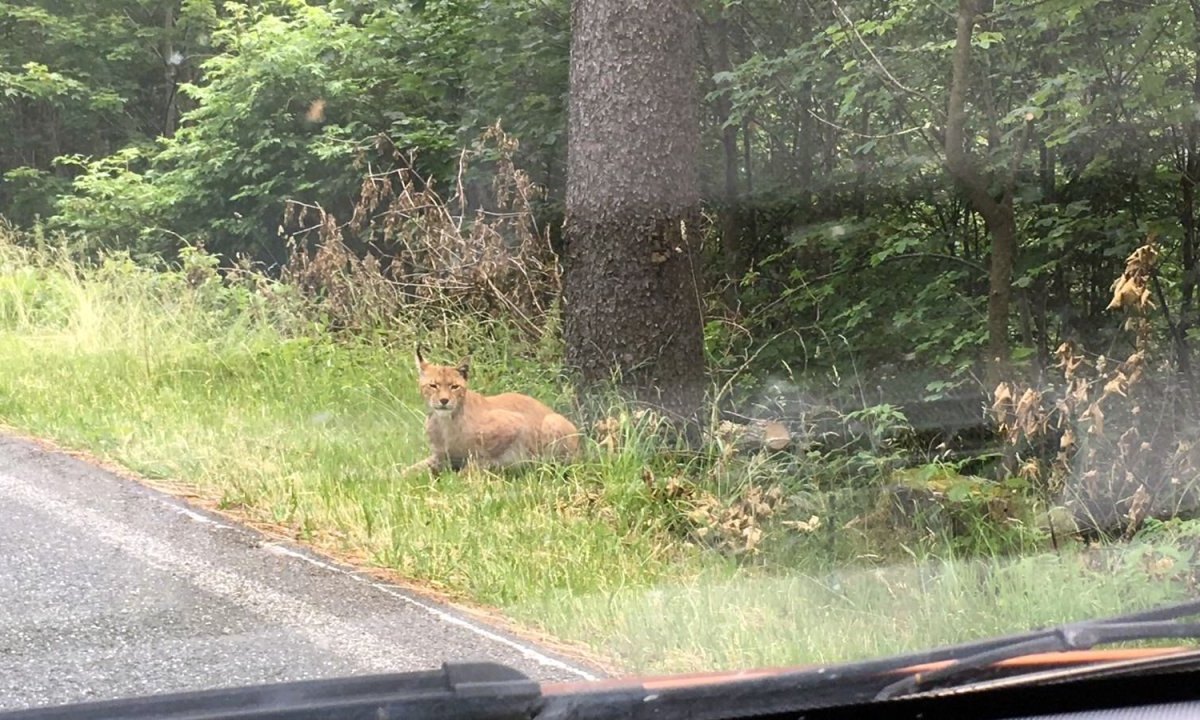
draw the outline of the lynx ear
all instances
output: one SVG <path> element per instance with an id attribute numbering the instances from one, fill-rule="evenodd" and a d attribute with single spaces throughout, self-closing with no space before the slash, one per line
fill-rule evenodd
<path id="1" fill-rule="evenodd" d="M 461 374 L 464 379 L 468 379 L 469 375 L 471 359 L 470 355 L 468 355 L 459 360 L 457 367 L 457 371 Z"/>
<path id="2" fill-rule="evenodd" d="M 426 369 L 427 365 L 422 352 L 420 343 L 418 343 L 415 348 L 415 358 L 418 371 L 422 372 Z"/>

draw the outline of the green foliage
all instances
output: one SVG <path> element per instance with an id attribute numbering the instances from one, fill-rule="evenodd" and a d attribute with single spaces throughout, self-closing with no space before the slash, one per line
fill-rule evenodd
<path id="1" fill-rule="evenodd" d="M 0 239 L 0 420 L 114 458 L 151 476 L 183 480 L 223 507 L 510 612 L 641 667 L 675 669 L 859 657 L 1162 601 L 1191 592 L 1196 525 L 1143 510 L 1132 546 L 1045 553 L 1048 483 L 1029 453 L 1053 456 L 1063 447 L 1018 449 L 1022 466 L 985 478 L 978 460 L 954 461 L 910 423 L 899 403 L 979 388 L 991 257 L 990 228 L 947 173 L 944 143 L 955 19 L 935 4 L 844 1 L 829 5 L 762 0 L 701 3 L 700 79 L 708 279 L 727 282 L 706 298 L 708 354 L 724 405 L 803 423 L 828 400 L 838 439 L 800 437 L 786 453 L 749 452 L 718 441 L 693 454 L 663 443 L 657 418 L 614 403 L 594 432 L 587 462 L 569 470 L 397 480 L 395 471 L 423 448 L 408 367 L 394 350 L 418 337 L 477 355 L 479 389 L 523 389 L 565 407 L 578 400 L 562 376 L 555 293 L 557 265 L 463 263 L 557 231 L 565 178 L 570 3 L 566 0 L 280 1 L 0 1 L 0 214 L 34 233 Z M 1128 415 L 1156 415 L 1140 454 L 1174 458 L 1170 467 L 1108 464 L 1107 472 L 1193 481 L 1184 383 L 1200 320 L 1195 192 L 1200 170 L 1195 95 L 1199 24 L 1184 3 L 1052 0 L 996 5 L 975 24 L 965 99 L 965 146 L 995 199 L 1011 194 L 1018 238 L 1010 322 L 1013 374 L 1042 377 L 1063 340 L 1122 359 L 1134 345 L 1108 303 L 1125 258 L 1153 232 L 1162 251 L 1149 285 L 1156 305 L 1141 345 L 1160 405 L 1129 403 Z M 320 217 L 322 249 L 303 276 L 286 247 Z M 498 119 L 519 147 L 474 147 L 476 162 L 460 173 L 459 153 Z M 421 313 L 380 258 L 426 273 Z M 509 159 L 547 189 L 548 202 L 525 197 L 526 182 L 491 188 Z M 506 276 L 535 283 L 536 319 L 514 310 Z M 1135 449 L 1129 418 L 1118 433 L 1081 435 L 1080 443 Z M 881 632 L 830 632 L 871 616 Z M 412 169 L 455 207 L 441 202 L 398 169 Z M 1119 424 L 1115 398 L 1103 408 Z M 920 566 L 886 568 L 907 557 Z"/>
<path id="2" fill-rule="evenodd" d="M 204 64 L 206 83 L 183 88 L 197 105 L 179 132 L 154 159 L 159 173 L 153 182 L 162 205 L 170 208 L 182 235 L 205 239 L 213 249 L 226 253 L 243 252 L 259 257 L 278 256 L 281 241 L 277 232 L 285 198 L 336 199 L 354 191 L 355 180 L 346 170 L 367 139 L 359 115 L 369 73 L 361 64 L 372 61 L 372 50 L 360 33 L 336 19 L 328 10 L 295 3 L 290 14 L 283 16 L 242 7 L 214 32 L 214 43 L 226 50 Z M 312 109 L 324 103 L 323 118 L 309 114 Z M 344 76 L 333 70 L 344 66 L 351 68 Z"/>
<path id="3" fill-rule="evenodd" d="M 1186 596 L 1194 569 L 1195 524 L 1151 522 L 1132 546 L 1030 553 L 1021 558 L 960 558 L 959 535 L 865 537 L 851 521 L 861 509 L 831 490 L 845 484 L 834 453 L 793 464 L 763 455 L 694 457 L 661 451 L 652 414 L 615 407 L 612 450 L 597 429 L 584 462 L 564 471 L 545 466 L 503 475 L 473 473 L 401 478 L 395 471 L 424 452 L 408 343 L 422 328 L 401 324 L 391 342 L 337 342 L 306 318 L 300 291 L 251 271 L 221 274 L 218 258 L 197 248 L 185 248 L 176 263 L 153 268 L 116 253 L 96 262 L 74 262 L 60 251 L 15 244 L 0 234 L 0 420 L 124 464 L 151 478 L 187 485 L 191 498 L 279 529 L 327 551 L 359 558 L 460 596 L 498 606 L 526 624 L 588 646 L 630 669 L 681 670 L 859 658 L 1121 611 Z M 451 330 L 456 344 L 472 341 L 480 373 L 473 383 L 486 393 L 517 387 L 550 400 L 560 391 L 553 368 L 536 362 L 475 317 L 461 317 Z M 959 518 L 1023 489 L 986 483 L 943 464 L 892 473 L 892 478 L 941 493 Z M 879 442 L 906 423 L 893 407 L 881 406 L 854 415 Z M 965 533 L 992 556 L 1017 545 L 980 523 Z M 882 632 L 836 632 L 852 618 L 872 617 Z M 876 490 L 850 467 L 864 490 Z M 909 618 L 897 632 L 894 617 Z"/>
<path id="4" fill-rule="evenodd" d="M 972 369 L 984 337 L 982 324 L 971 320 L 982 317 L 985 302 L 977 290 L 986 277 L 985 269 L 961 258 L 963 239 L 931 236 L 926 221 L 935 211 L 922 203 L 896 208 L 891 218 L 854 223 L 838 221 L 810 226 L 790 237 L 788 247 L 761 260 L 741 283 L 741 296 L 754 313 L 739 320 L 746 333 L 740 344 L 754 344 L 788 326 L 800 332 L 780 335 L 757 355 L 759 367 L 806 367 L 809 376 L 827 376 L 856 364 L 873 370 L 888 364 L 895 372 L 910 368 L 922 370 L 925 385 L 940 381 L 940 390 L 962 381 Z"/>
<path id="5" fill-rule="evenodd" d="M 12 222 L 26 226 L 32 226 L 44 218 L 51 216 L 55 210 L 55 198 L 68 192 L 70 188 L 70 182 L 49 172 L 26 166 L 22 166 L 6 171 L 0 179 L 3 180 L 4 193 L 7 198 L 7 208 L 5 214 Z"/>
<path id="6" fill-rule="evenodd" d="M 164 253 L 176 246 L 178 236 L 164 227 L 172 202 L 148 175 L 148 156 L 152 156 L 153 148 L 131 145 L 110 155 L 94 159 L 68 155 L 58 159 L 59 166 L 72 168 L 79 173 L 73 181 L 72 193 L 60 196 L 56 213 L 47 223 L 50 228 L 64 230 L 74 237 L 79 250 L 94 252 L 106 248 L 128 248 L 146 254 Z"/>
<path id="7" fill-rule="evenodd" d="M 65 191 L 71 173 L 54 164 L 59 155 L 106 156 L 131 143 L 141 143 L 164 132 L 167 109 L 175 100 L 175 83 L 194 74 L 196 58 L 208 52 L 207 33 L 217 16 L 213 0 L 191 0 L 181 3 L 159 0 L 116 0 L 96 6 L 85 2 L 0 2 L 0 34 L 7 40 L 0 48 L 0 125 L 10 130 L 0 142 L 0 213 L 27 225 L 38 216 L 46 217 L 55 197 Z M 29 201 L 29 186 L 12 178 L 30 179 L 32 173 L 54 173 L 54 183 L 42 183 L 40 189 L 49 196 L 34 204 Z"/>
<path id="8" fill-rule="evenodd" d="M 0 212 L 22 226 L 45 220 L 90 246 L 160 254 L 197 241 L 231 259 L 241 253 L 279 264 L 289 233 L 303 229 L 283 222 L 289 200 L 319 205 L 344 223 L 365 170 L 380 173 L 412 164 L 440 188 L 457 181 L 456 150 L 497 119 L 522 142 L 514 160 L 550 191 L 539 211 L 552 221 L 563 191 L 570 5 L 564 0 L 432 0 L 420 3 L 282 1 L 263 4 L 121 0 L 95 14 L 80 4 L 0 3 L 0 28 L 16 41 L 0 50 L 0 123 L 18 130 L 0 143 Z M 737 250 L 741 262 L 709 269 L 732 274 L 735 313 L 711 335 L 714 364 L 730 367 L 761 348 L 747 369 L 760 376 L 803 367 L 824 378 L 853 365 L 867 374 L 907 368 L 921 371 L 934 394 L 970 382 L 983 342 L 989 248 L 986 230 L 945 174 L 939 133 L 944 124 L 953 23 L 941 10 L 915 2 L 884 8 L 856 1 L 827 7 L 757 0 L 703 4 L 700 73 L 704 96 L 704 188 L 717 215 L 731 214 L 736 237 L 718 239 Z M 1178 197 L 1195 121 L 1190 114 L 1196 23 L 1179 3 L 1155 2 L 1135 9 L 1100 0 L 1059 0 L 1027 6 L 1001 6 L 980 21 L 973 37 L 973 72 L 966 100 L 968 145 L 994 179 L 1013 174 L 1019 241 L 1011 323 L 1017 366 L 1043 366 L 1063 336 L 1104 342 L 1103 295 L 1123 256 L 1151 227 L 1173 242 L 1185 234 Z M 1181 243 L 1163 270 L 1185 278 L 1196 259 Z M 472 199 L 492 180 L 485 169 L 461 178 Z M 722 144 L 726 129 L 734 129 L 734 156 Z M 1187 284 L 1167 277 L 1167 290 L 1183 293 Z M 730 161 L 734 196 L 724 195 Z"/>
<path id="9" fill-rule="evenodd" d="M 718 195 L 722 166 L 716 133 L 728 125 L 742 126 L 736 167 L 743 207 L 719 208 L 740 226 L 734 238 L 720 238 L 721 248 L 738 247 L 748 262 L 738 275 L 738 358 L 767 343 L 753 366 L 761 373 L 800 366 L 827 375 L 855 364 L 882 380 L 897 368 L 920 373 L 935 392 L 972 381 L 983 344 L 990 245 L 986 229 L 945 173 L 943 141 L 954 19 L 933 6 L 910 3 L 888 6 L 841 2 L 828 8 L 763 1 L 722 5 L 707 12 L 726 23 L 710 25 L 705 38 L 712 48 L 726 32 L 733 56 L 730 69 L 714 69 L 707 89 L 710 108 L 727 101 L 728 114 L 709 126 L 711 192 Z M 1159 1 L 1134 9 L 1106 1 L 1062 2 L 999 6 L 980 19 L 974 32 L 967 102 L 966 144 L 998 197 L 1008 175 L 1012 176 L 1019 241 L 1011 326 L 1016 367 L 1037 373 L 1064 337 L 1107 343 L 1112 327 L 1104 316 L 1108 283 L 1121 269 L 1121 259 L 1153 229 L 1194 262 L 1194 238 L 1175 246 L 1190 221 L 1180 214 L 1182 164 L 1195 155 L 1196 119 L 1191 116 L 1197 24 L 1185 5 Z M 752 45 L 737 41 L 742 31 L 754 35 Z"/>
<path id="10" fill-rule="evenodd" d="M 62 198 L 52 225 L 98 245 L 161 253 L 178 246 L 183 237 L 230 256 L 241 253 L 279 263 L 286 238 L 279 235 L 288 199 L 318 204 L 345 220 L 365 169 L 380 172 L 406 166 L 444 186 L 455 176 L 458 146 L 498 119 L 512 124 L 525 140 L 517 159 L 560 184 L 564 139 L 567 29 L 565 4 L 428 2 L 420 9 L 397 5 L 279 3 L 255 7 L 230 2 L 220 18 L 206 3 L 187 3 L 180 12 L 179 24 L 212 25 L 205 39 L 215 50 L 178 89 L 189 110 L 176 134 L 100 156 L 81 153 L 59 159 L 55 171 L 75 179 L 71 195 Z M 76 81 L 36 64 L 24 75 L 9 82 L 12 92 L 58 96 L 82 89 Z M 32 214 L 13 199 L 8 204 L 14 219 L 30 222 Z M 490 177 L 467 178 L 486 185 Z"/>

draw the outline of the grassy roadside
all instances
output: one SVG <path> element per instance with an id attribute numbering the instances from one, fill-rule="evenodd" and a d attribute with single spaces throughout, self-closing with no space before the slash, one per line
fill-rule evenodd
<path id="1" fill-rule="evenodd" d="M 630 438 L 616 454 L 598 453 L 566 474 L 542 467 L 520 473 L 398 478 L 398 469 L 422 456 L 424 445 L 408 342 L 417 329 L 395 342 L 338 343 L 294 313 L 296 298 L 277 285 L 230 286 L 205 273 L 203 264 L 174 271 L 151 270 L 120 259 L 92 269 L 0 242 L 0 422 L 118 463 L 148 477 L 176 479 L 203 496 L 248 518 L 288 529 L 296 538 L 376 564 L 449 594 L 499 609 L 522 624 L 589 647 L 633 671 L 672 671 L 857 658 L 1144 606 L 1193 592 L 1193 531 L 1189 525 L 1167 526 L 1134 546 L 1102 555 L 1080 549 L 1012 558 L 943 562 L 919 552 L 907 562 L 875 568 L 831 567 L 794 550 L 740 564 L 678 531 L 689 511 L 646 483 L 643 469 L 671 472 Z M 475 347 L 480 390 L 520 389 L 556 402 L 561 394 L 550 371 L 511 355 L 501 341 Z M 765 543 L 791 541 L 785 529 L 773 528 Z M 479 332 L 466 324 L 451 330 L 459 339 Z"/>

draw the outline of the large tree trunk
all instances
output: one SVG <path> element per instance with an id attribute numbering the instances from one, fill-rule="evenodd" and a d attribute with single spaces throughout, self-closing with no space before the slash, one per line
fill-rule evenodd
<path id="1" fill-rule="evenodd" d="M 702 405 L 706 386 L 701 300 L 694 246 L 698 241 L 699 189 L 696 164 L 699 130 L 694 72 L 696 16 L 689 0 L 575 0 L 572 9 L 572 29 L 564 302 L 564 332 L 568 361 L 586 387 L 598 387 L 617 377 L 622 389 L 683 417 L 694 417 Z"/>
<path id="2" fill-rule="evenodd" d="M 946 161 L 949 172 L 964 189 L 973 209 L 982 216 L 991 240 L 991 253 L 987 321 L 988 344 L 987 351 L 987 379 L 989 391 L 1005 378 L 1010 355 L 1009 338 L 1009 318 L 1012 276 L 1017 250 L 1017 231 L 1013 206 L 1013 177 L 1008 178 L 1002 197 L 998 200 L 992 196 L 988 178 L 966 151 L 965 132 L 965 101 L 969 78 L 971 40 L 979 8 L 977 0 L 959 0 L 945 138 Z M 1024 144 L 1016 153 L 1018 158 L 1024 149 Z"/>

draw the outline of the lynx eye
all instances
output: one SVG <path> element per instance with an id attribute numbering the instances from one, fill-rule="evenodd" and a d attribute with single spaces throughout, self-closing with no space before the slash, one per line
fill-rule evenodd
<path id="1" fill-rule="evenodd" d="M 451 384 L 450 386 L 450 390 L 454 391 L 459 390 L 461 386 L 457 384 Z"/>
<path id="2" fill-rule="evenodd" d="M 428 388 L 436 390 L 438 386 L 438 384 L 436 383 L 428 383 Z"/>

